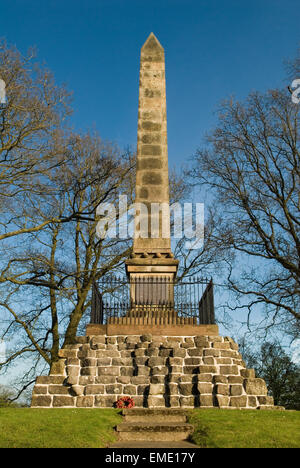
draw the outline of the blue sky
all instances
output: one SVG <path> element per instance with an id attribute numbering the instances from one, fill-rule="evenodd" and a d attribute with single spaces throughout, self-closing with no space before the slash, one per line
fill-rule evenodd
<path id="1" fill-rule="evenodd" d="M 58 83 L 64 82 L 74 94 L 74 113 L 72 121 L 76 129 L 96 128 L 102 137 L 118 143 L 122 147 L 127 145 L 136 146 L 139 60 L 140 49 L 150 32 L 154 32 L 165 49 L 166 61 L 169 154 L 170 166 L 183 164 L 195 151 L 205 133 L 212 127 L 215 117 L 214 113 L 220 100 L 231 95 L 242 98 L 255 89 L 263 91 L 271 87 L 284 85 L 283 58 L 294 57 L 300 44 L 300 15 L 299 2 L 294 0 L 150 0 L 0 0 L 0 37 L 4 37 L 24 53 L 31 46 L 36 46 L 39 60 L 44 62 L 53 72 Z"/>

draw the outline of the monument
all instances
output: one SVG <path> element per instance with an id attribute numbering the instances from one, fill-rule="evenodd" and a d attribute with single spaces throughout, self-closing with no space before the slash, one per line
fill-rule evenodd
<path id="1" fill-rule="evenodd" d="M 100 292 L 93 290 L 93 306 L 91 321 L 86 330 L 86 336 L 77 338 L 76 343 L 58 351 L 60 360 L 52 366 L 50 375 L 37 377 L 32 398 L 32 407 L 87 407 L 113 407 L 118 399 L 125 396 L 133 398 L 136 407 L 161 408 L 186 408 L 203 407 L 264 409 L 273 407 L 273 398 L 268 396 L 265 381 L 255 377 L 254 369 L 247 369 L 236 344 L 230 337 L 221 337 L 214 320 L 212 282 L 209 282 L 206 289 L 194 308 L 186 300 L 187 296 L 184 292 L 185 304 L 174 301 L 174 292 L 178 263 L 171 252 L 167 141 L 167 130 L 164 50 L 152 32 L 141 49 L 136 182 L 136 202 L 148 207 L 147 213 L 142 210 L 136 214 L 135 233 L 131 258 L 126 261 L 126 268 L 130 299 L 125 308 L 118 309 L 116 314 L 111 314 L 112 307 L 106 307 Z M 158 204 L 163 204 L 164 212 L 150 210 Z"/>
<path id="2" fill-rule="evenodd" d="M 172 299 L 172 284 L 175 278 L 179 261 L 175 260 L 171 250 L 170 233 L 168 158 L 167 133 L 166 95 L 165 76 L 165 63 L 164 50 L 152 32 L 141 49 L 140 67 L 137 151 L 136 190 L 136 203 L 147 209 L 147 213 L 140 212 L 135 226 L 136 230 L 133 245 L 132 258 L 126 261 L 126 268 L 131 284 L 135 283 L 136 278 L 143 278 L 154 279 L 145 299 L 152 303 L 157 299 L 156 282 L 154 278 L 164 277 L 169 280 L 170 285 L 165 281 L 165 289 L 161 294 L 161 299 Z M 132 298 L 138 300 L 136 288 L 132 288 Z M 163 205 L 164 211 L 154 211 L 155 206 L 158 210 Z M 142 227 L 145 222 L 144 233 Z"/>

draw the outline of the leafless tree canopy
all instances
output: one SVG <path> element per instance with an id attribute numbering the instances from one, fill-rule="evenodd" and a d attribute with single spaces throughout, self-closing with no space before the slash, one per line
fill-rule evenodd
<path id="1" fill-rule="evenodd" d="M 244 103 L 230 99 L 221 104 L 217 127 L 208 135 L 205 147 L 197 151 L 193 175 L 215 195 L 221 219 L 215 234 L 217 242 L 235 253 L 237 263 L 230 265 L 229 286 L 235 291 L 249 298 L 248 304 L 249 310 L 253 304 L 265 304 L 273 323 L 288 318 L 293 321 L 299 321 L 300 235 L 300 205 L 299 110 L 299 106 L 292 103 L 289 91 L 272 90 L 264 94 L 252 93 Z"/>

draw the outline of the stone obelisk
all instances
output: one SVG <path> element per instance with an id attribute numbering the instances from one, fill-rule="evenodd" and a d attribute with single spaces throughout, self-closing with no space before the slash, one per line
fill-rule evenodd
<path id="1" fill-rule="evenodd" d="M 177 271 L 178 261 L 174 259 L 171 249 L 170 231 L 169 192 L 168 165 L 167 129 L 166 100 L 165 69 L 165 57 L 163 48 L 152 32 L 141 49 L 139 93 L 138 128 L 137 153 L 136 191 L 136 203 L 142 205 L 147 208 L 147 214 L 141 209 L 136 216 L 132 258 L 126 261 L 127 274 L 132 278 L 136 275 L 156 276 L 164 275 L 173 280 Z M 145 226 L 145 221 L 147 227 L 143 230 L 141 226 Z"/>

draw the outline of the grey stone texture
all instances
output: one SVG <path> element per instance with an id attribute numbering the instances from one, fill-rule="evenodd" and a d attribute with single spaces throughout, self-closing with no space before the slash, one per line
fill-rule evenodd
<path id="1" fill-rule="evenodd" d="M 50 375 L 37 377 L 33 393 L 31 406 L 48 408 L 71 407 L 91 408 L 96 407 L 112 407 L 121 396 L 133 396 L 136 408 L 186 408 L 205 407 L 263 409 L 273 408 L 273 398 L 267 395 L 267 388 L 264 380 L 255 377 L 254 369 L 247 370 L 236 345 L 231 338 L 216 336 L 185 336 L 176 337 L 141 335 L 119 336 L 90 336 L 84 342 L 83 337 L 77 337 L 77 343 L 61 350 L 59 363 L 52 368 Z M 224 363 L 224 353 L 228 362 Z"/>

